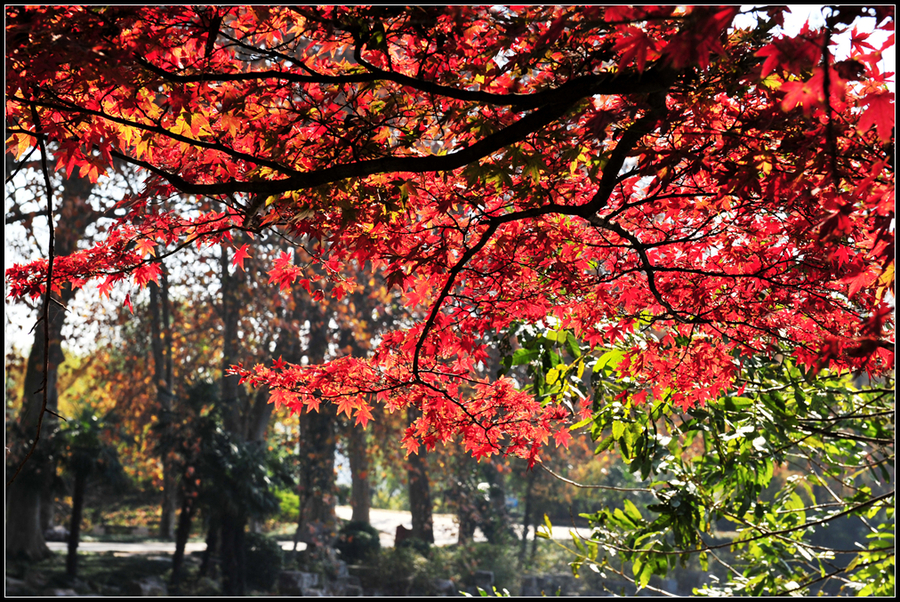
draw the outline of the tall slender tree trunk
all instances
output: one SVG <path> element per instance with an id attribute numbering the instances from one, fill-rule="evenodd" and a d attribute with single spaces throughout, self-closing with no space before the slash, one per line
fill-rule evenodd
<path id="1" fill-rule="evenodd" d="M 410 454 L 407 459 L 408 467 L 408 488 L 410 507 L 412 518 L 412 536 L 430 543 L 434 544 L 432 505 L 429 477 L 424 447 L 420 447 L 418 454 Z M 407 411 L 407 419 L 410 424 L 416 420 L 420 414 L 418 410 L 409 407 Z"/>
<path id="2" fill-rule="evenodd" d="M 194 509 L 194 499 L 191 494 L 193 489 L 185 483 L 182 487 L 182 501 L 176 533 L 176 547 L 173 555 L 172 572 L 170 583 L 173 589 L 177 591 L 182 575 L 183 561 L 187 543 L 190 533 Z"/>
<path id="3" fill-rule="evenodd" d="M 160 416 L 167 429 L 171 428 L 174 393 L 174 376 L 172 356 L 172 339 L 167 276 L 165 268 L 161 263 L 162 271 L 160 279 L 162 284 L 151 282 L 149 287 L 150 299 L 149 305 L 151 314 L 151 349 L 154 360 L 154 372 Z M 177 496 L 177 480 L 174 475 L 174 467 L 168 451 L 164 451 L 161 460 L 163 468 L 163 497 L 159 530 L 159 537 L 168 540 L 173 539 Z"/>
<path id="4" fill-rule="evenodd" d="M 519 558 L 520 567 L 524 564 L 527 551 L 527 545 L 529 526 L 533 522 L 532 518 L 533 490 L 536 474 L 535 470 L 529 468 L 527 477 L 524 504 L 523 521 L 523 528 Z"/>
<path id="5" fill-rule="evenodd" d="M 86 470 L 76 468 L 72 504 L 72 512 L 69 530 L 69 535 L 66 565 L 66 572 L 68 577 L 73 578 L 77 576 L 77 552 L 80 536 L 80 532 L 84 503 L 84 495 L 86 482 L 88 474 Z"/>
<path id="6" fill-rule="evenodd" d="M 369 476 L 369 466 L 366 442 L 366 432 L 360 427 L 355 427 L 351 424 L 347 432 L 349 461 L 351 474 L 351 493 L 352 521 L 370 524 L 370 512 L 371 502 Z"/>
<path id="7" fill-rule="evenodd" d="M 334 405 L 327 402 L 320 405 L 318 412 L 303 412 L 299 417 L 300 435 L 300 511 L 298 519 L 298 539 L 312 546 L 330 546 L 336 534 L 336 516 L 335 459 L 337 432 L 336 426 L 337 418 Z M 310 364 L 317 364 L 324 361 L 328 344 L 328 320 L 321 306 L 300 290 L 294 290 L 293 320 L 299 327 L 308 322 L 309 328 L 308 342 L 304 351 L 298 338 L 292 347 L 290 361 L 299 364 L 305 354 Z"/>

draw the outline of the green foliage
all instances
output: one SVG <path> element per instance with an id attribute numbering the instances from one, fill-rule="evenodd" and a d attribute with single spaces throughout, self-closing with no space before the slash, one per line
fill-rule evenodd
<path id="1" fill-rule="evenodd" d="M 894 405 L 893 382 L 863 386 L 849 374 L 803 372 L 789 361 L 744 357 L 738 391 L 681 414 L 663 398 L 639 407 L 616 399 L 597 407 L 590 427 L 599 452 L 617 449 L 632 473 L 656 499 L 642 511 L 628 499 L 585 515 L 594 528 L 590 539 L 574 541 L 575 572 L 587 566 L 597 570 L 619 564 L 621 572 L 630 572 L 637 585 L 645 588 L 653 575 L 663 577 L 695 556 L 706 571 L 710 559 L 727 568 L 728 581 L 704 586 L 697 593 L 715 595 L 809 594 L 819 592 L 893 595 L 893 525 Z M 625 389 L 601 357 L 593 366 L 596 399 L 611 398 Z M 737 533 L 726 543 L 710 543 L 726 528 Z M 722 560 L 729 548 L 734 559 Z"/>
<path id="2" fill-rule="evenodd" d="M 495 583 L 502 588 L 511 588 L 517 585 L 521 576 L 521 572 L 518 567 L 517 549 L 515 545 L 492 544 L 484 542 L 479 542 L 456 547 L 453 551 L 453 566 L 455 571 L 459 576 L 459 583 L 471 583 L 477 571 L 493 571 Z"/>
<path id="3" fill-rule="evenodd" d="M 438 563 L 431 561 L 410 547 L 385 548 L 374 559 L 372 563 L 378 576 L 378 584 L 372 584 L 385 595 L 404 595 L 413 590 L 427 594 L 433 593 L 433 579 L 445 577 L 445 568 Z"/>
<path id="4" fill-rule="evenodd" d="M 260 533 L 249 532 L 245 534 L 246 566 L 246 580 L 249 588 L 264 591 L 271 591 L 282 569 L 283 561 L 282 549 L 277 541 Z"/>
<path id="5" fill-rule="evenodd" d="M 338 539 L 335 545 L 344 560 L 353 563 L 367 559 L 378 552 L 381 548 L 379 532 L 370 524 L 359 521 L 352 521 L 340 529 Z"/>
<path id="6" fill-rule="evenodd" d="M 63 448 L 61 459 L 64 467 L 71 472 L 87 475 L 94 474 L 108 484 L 124 484 L 124 471 L 119 459 L 116 447 L 105 442 L 102 436 L 103 430 L 109 428 L 106 420 L 93 413 L 90 408 L 84 408 L 79 416 L 67 421 L 58 433 L 59 440 L 57 444 Z"/>
<path id="7" fill-rule="evenodd" d="M 492 589 L 493 589 L 493 596 L 481 587 L 476 587 L 478 594 L 482 597 L 511 597 L 510 592 L 506 589 L 500 590 L 499 591 L 495 585 Z M 471 594 L 466 592 L 460 592 L 463 596 L 468 597 L 475 597 Z"/>
<path id="8" fill-rule="evenodd" d="M 277 520 L 283 522 L 296 522 L 299 510 L 299 495 L 290 490 L 282 489 L 277 489 L 273 492 L 278 501 L 279 508 L 277 516 Z"/>
<path id="9" fill-rule="evenodd" d="M 158 445 L 164 450 L 178 453 L 184 472 L 199 476 L 200 483 L 197 491 L 200 503 L 211 514 L 251 517 L 261 519 L 280 511 L 280 502 L 275 493 L 276 488 L 292 485 L 292 478 L 275 454 L 269 451 L 264 442 L 245 442 L 224 428 L 224 415 L 226 411 L 218 397 L 217 387 L 213 383 L 201 382 L 189 388 L 183 416 L 166 416 L 154 429 L 159 434 Z"/>
<path id="10" fill-rule="evenodd" d="M 398 543 L 396 547 L 410 549 L 426 557 L 430 557 L 432 548 L 431 544 L 427 541 L 414 537 L 410 537 Z"/>
<path id="11" fill-rule="evenodd" d="M 696 590 L 711 595 L 846 593 L 891 595 L 893 591 L 893 548 L 894 380 L 871 385 L 863 376 L 805 372 L 780 355 L 743 357 L 735 391 L 683 413 L 671 405 L 672 390 L 638 405 L 631 400 L 628 379 L 621 379 L 617 370 L 624 357 L 620 350 L 580 348 L 571 332 L 515 325 L 508 331 L 521 347 L 502 346 L 501 374 L 524 376 L 531 391 L 540 399 L 555 399 L 572 407 L 575 398 L 593 394 L 594 415 L 570 428 L 590 428 L 598 460 L 617 454 L 630 478 L 614 483 L 595 478 L 588 481 L 606 488 L 592 511 L 581 514 L 592 523 L 592 537 L 573 541 L 574 573 L 587 567 L 599 572 L 607 568 L 645 588 L 653 577 L 666 577 L 678 566 L 697 560 L 707 574 L 712 560 L 728 579 Z"/>

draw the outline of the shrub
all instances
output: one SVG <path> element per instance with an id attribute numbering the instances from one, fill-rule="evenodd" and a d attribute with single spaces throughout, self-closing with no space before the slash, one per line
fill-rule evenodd
<path id="1" fill-rule="evenodd" d="M 398 548 L 408 548 L 413 550 L 426 557 L 430 557 L 431 547 L 430 543 L 422 539 L 414 537 L 410 537 L 400 542 L 395 546 Z"/>
<path id="2" fill-rule="evenodd" d="M 355 562 L 363 560 L 378 552 L 381 548 L 379 532 L 369 524 L 359 521 L 354 521 L 347 524 L 340 530 L 338 539 L 335 546 L 341 554 L 342 559 L 348 562 Z"/>
<path id="3" fill-rule="evenodd" d="M 278 499 L 279 507 L 277 518 L 283 522 L 296 522 L 299 511 L 299 495 L 292 491 L 285 489 L 277 489 L 273 492 Z"/>
<path id="4" fill-rule="evenodd" d="M 245 536 L 246 555 L 245 559 L 246 573 L 246 580 L 248 587 L 259 590 L 268 591 L 272 590 L 281 571 L 283 561 L 281 548 L 277 541 L 260 533 L 247 532 Z"/>

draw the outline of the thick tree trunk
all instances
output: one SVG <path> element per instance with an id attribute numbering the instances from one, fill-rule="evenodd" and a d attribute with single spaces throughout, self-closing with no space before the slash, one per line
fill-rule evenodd
<path id="1" fill-rule="evenodd" d="M 199 574 L 202 577 L 206 576 L 217 577 L 218 553 L 218 548 L 220 529 L 220 522 L 214 514 L 209 520 L 207 527 L 206 548 L 203 554 Z"/>
<path id="2" fill-rule="evenodd" d="M 221 391 L 222 403 L 224 410 L 225 427 L 227 431 L 236 435 L 243 441 L 246 437 L 246 428 L 242 421 L 243 415 L 241 407 L 239 377 L 235 375 L 226 375 L 227 370 L 238 361 L 239 345 L 238 335 L 240 315 L 240 305 L 238 295 L 238 289 L 240 282 L 229 274 L 229 261 L 227 249 L 223 244 L 220 260 L 222 295 L 223 345 L 222 382 Z"/>
<path id="3" fill-rule="evenodd" d="M 68 577 L 73 578 L 77 576 L 77 550 L 79 542 L 84 502 L 84 496 L 87 474 L 85 470 L 76 469 L 72 503 L 72 512 L 69 530 L 69 537 L 66 564 L 66 572 Z"/>
<path id="4" fill-rule="evenodd" d="M 52 555 L 44 539 L 40 523 L 40 515 L 42 488 L 42 481 L 30 479 L 23 471 L 8 488 L 6 535 L 7 549 L 6 554 L 8 558 L 17 558 L 36 562 Z"/>
<path id="5" fill-rule="evenodd" d="M 410 454 L 407 460 L 408 464 L 408 488 L 410 507 L 412 518 L 412 536 L 430 543 L 434 543 L 432 508 L 432 502 L 427 464 L 424 447 L 420 447 L 418 454 Z M 407 418 L 410 424 L 419 417 L 419 411 L 409 407 L 407 411 Z"/>
<path id="6" fill-rule="evenodd" d="M 42 505 L 51 484 L 55 467 L 51 464 L 50 438 L 58 422 L 54 415 L 48 412 L 44 414 L 37 444 L 32 455 L 26 462 L 7 491 L 6 534 L 6 555 L 12 558 L 24 558 L 36 561 L 52 555 L 44 539 L 42 525 Z M 35 328 L 34 340 L 26 368 L 23 401 L 14 435 L 9 442 L 11 453 L 10 464 L 13 475 L 25 458 L 38 432 L 38 424 L 43 403 L 43 387 L 47 389 L 47 409 L 55 413 L 58 405 L 57 388 L 58 367 L 64 358 L 59 342 L 65 314 L 56 303 L 51 303 L 49 315 L 50 339 L 49 368 L 45 384 L 44 373 L 45 338 L 42 326 Z M 67 287 L 63 302 L 72 296 Z"/>
<path id="7" fill-rule="evenodd" d="M 369 467 L 366 442 L 366 432 L 362 428 L 350 425 L 348 432 L 348 448 L 351 477 L 351 493 L 352 521 L 370 523 L 370 510 L 371 502 L 369 476 Z"/>
<path id="8" fill-rule="evenodd" d="M 494 462 L 486 462 L 482 464 L 483 468 L 482 474 L 489 485 L 489 497 L 490 507 L 488 516 L 482 516 L 482 529 L 485 535 L 491 543 L 501 543 L 505 540 L 515 538 L 515 532 L 512 528 L 512 524 L 506 506 L 505 478 L 499 466 Z"/>

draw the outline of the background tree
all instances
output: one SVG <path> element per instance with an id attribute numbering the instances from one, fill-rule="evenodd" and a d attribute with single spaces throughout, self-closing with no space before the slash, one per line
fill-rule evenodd
<path id="1" fill-rule="evenodd" d="M 73 579 L 77 576 L 77 555 L 85 498 L 85 490 L 89 477 L 94 476 L 113 483 L 122 483 L 123 472 L 115 446 L 111 445 L 103 440 L 102 431 L 105 426 L 101 420 L 89 410 L 84 410 L 81 415 L 69 422 L 59 435 L 65 448 L 63 462 L 66 468 L 73 474 L 72 507 L 66 563 L 66 574 Z"/>
<path id="2" fill-rule="evenodd" d="M 53 513 L 49 511 L 51 478 L 55 471 L 47 437 L 41 442 L 39 425 L 46 425 L 46 434 L 57 429 L 58 392 L 57 387 L 58 369 L 64 360 L 62 345 L 67 306 L 75 299 L 76 287 L 62 283 L 51 297 L 45 297 L 37 312 L 44 325 L 33 328 L 33 340 L 26 363 L 20 409 L 16 418 L 8 423 L 12 428 L 9 437 L 7 464 L 10 481 L 7 496 L 7 555 L 38 559 L 49 555 L 43 536 Z M 52 241 L 53 251 L 63 256 L 75 252 L 87 237 L 88 230 L 103 218 L 110 216 L 112 203 L 92 181 L 85 177 L 70 174 L 45 180 L 39 177 L 42 162 L 25 158 L 19 163 L 8 161 L 6 222 L 12 244 L 8 246 L 9 252 L 30 255 L 28 242 L 41 249 L 47 228 L 47 199 L 49 194 L 60 209 Z M 36 460 L 26 467 L 22 464 L 36 438 L 37 442 L 32 455 Z M 21 480 L 12 478 L 22 467 Z"/>

